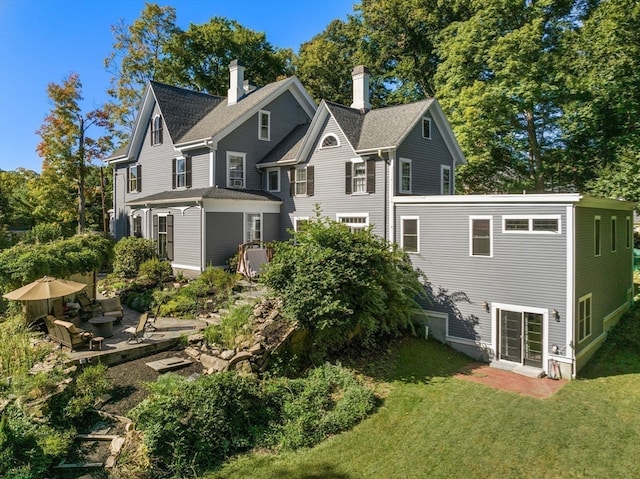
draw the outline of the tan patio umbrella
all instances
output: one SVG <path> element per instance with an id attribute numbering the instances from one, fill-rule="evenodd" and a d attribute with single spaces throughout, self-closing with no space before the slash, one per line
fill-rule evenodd
<path id="1" fill-rule="evenodd" d="M 68 280 L 54 278 L 46 276 L 13 291 L 3 295 L 5 299 L 27 301 L 42 300 L 61 297 L 79 292 L 88 285 Z"/>

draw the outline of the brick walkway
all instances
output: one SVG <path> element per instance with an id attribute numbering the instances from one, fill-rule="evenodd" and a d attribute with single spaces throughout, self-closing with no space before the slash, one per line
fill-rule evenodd
<path id="1" fill-rule="evenodd" d="M 475 382 L 506 391 L 518 393 L 540 399 L 544 399 L 550 397 L 563 387 L 569 381 L 564 379 L 556 380 L 549 379 L 548 377 L 538 378 L 531 378 L 508 371 L 489 367 L 486 363 L 471 363 L 458 373 L 454 377 L 464 380 Z"/>

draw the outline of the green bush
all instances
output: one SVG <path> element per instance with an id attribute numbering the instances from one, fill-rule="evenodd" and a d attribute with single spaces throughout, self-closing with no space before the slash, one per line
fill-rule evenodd
<path id="1" fill-rule="evenodd" d="M 40 223 L 36 225 L 24 235 L 22 242 L 30 244 L 39 243 L 46 243 L 62 239 L 64 238 L 63 227 L 57 223 Z"/>
<path id="2" fill-rule="evenodd" d="M 76 378 L 70 391 L 71 397 L 65 409 L 65 415 L 67 418 L 74 419 L 83 415 L 94 405 L 96 400 L 106 392 L 110 384 L 107 375 L 107 366 L 103 364 L 86 367 Z"/>
<path id="3" fill-rule="evenodd" d="M 310 331 L 309 353 L 318 358 L 324 358 L 327 352 L 338 351 L 350 344 L 368 345 L 380 337 L 393 335 L 406 328 L 411 328 L 411 320 L 417 305 L 415 300 L 423 291 L 419 273 L 414 270 L 406 253 L 396 245 L 388 242 L 368 230 L 353 232 L 345 225 L 318 216 L 315 220 L 309 221 L 303 231 L 294 232 L 291 241 L 274 244 L 275 254 L 261 280 L 283 299 L 285 314 Z"/>
<path id="4" fill-rule="evenodd" d="M 140 276 L 156 284 L 160 284 L 170 278 L 173 274 L 173 272 L 170 261 L 166 260 L 161 260 L 156 257 L 149 259 L 140 264 L 139 271 Z"/>
<path id="5" fill-rule="evenodd" d="M 235 339 L 240 335 L 250 332 L 248 328 L 250 316 L 252 315 L 253 307 L 248 304 L 232 307 L 230 311 L 222 317 L 220 325 L 212 325 L 207 327 L 203 333 L 206 341 L 210 344 L 217 344 L 229 349 L 235 348 Z"/>
<path id="6" fill-rule="evenodd" d="M 147 260 L 157 257 L 155 244 L 152 240 L 130 236 L 122 238 L 115 244 L 114 251 L 113 271 L 116 275 L 127 278 L 132 278 L 137 276 L 139 271 L 140 265 Z"/>

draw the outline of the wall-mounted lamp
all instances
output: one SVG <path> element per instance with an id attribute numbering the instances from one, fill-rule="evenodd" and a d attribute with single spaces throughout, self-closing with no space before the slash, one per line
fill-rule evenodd
<path id="1" fill-rule="evenodd" d="M 560 320 L 560 315 L 557 309 L 554 309 L 550 312 L 552 313 L 552 317 L 554 318 L 556 322 L 559 322 Z"/>
<path id="2" fill-rule="evenodd" d="M 490 305 L 487 301 L 483 301 L 482 305 L 484 309 L 487 313 L 490 312 Z"/>
<path id="3" fill-rule="evenodd" d="M 552 354 L 557 354 L 559 353 L 559 349 L 558 345 L 554 344 L 552 344 L 551 349 Z"/>

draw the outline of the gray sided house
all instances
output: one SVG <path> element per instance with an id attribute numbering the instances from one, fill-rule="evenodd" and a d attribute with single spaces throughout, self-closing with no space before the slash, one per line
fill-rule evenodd
<path id="1" fill-rule="evenodd" d="M 159 255 L 170 260 L 174 270 L 198 274 L 210 265 L 225 266 L 242 242 L 284 240 L 320 208 L 321 213 L 356 230 L 371 226 L 373 232 L 406 248 L 415 266 L 428 275 L 426 309 L 432 333 L 439 339 L 472 356 L 492 361 L 495 365 L 549 372 L 550 360 L 556 360 L 565 377 L 574 376 L 604 339 L 607 331 L 631 303 L 632 204 L 618 201 L 593 199 L 571 194 L 455 196 L 455 168 L 466 160 L 436 99 L 372 110 L 369 101 L 369 73 L 363 66 L 353 69 L 353 102 L 349 107 L 324 100 L 317 107 L 295 76 L 257 88 L 244 83 L 244 67 L 235 60 L 230 66 L 230 87 L 226 99 L 152 82 L 146 88 L 129 144 L 108 159 L 114 169 L 114 203 L 112 213 L 112 232 L 117 239 L 129 235 L 155 239 Z"/>
<path id="2" fill-rule="evenodd" d="M 605 339 L 607 331 L 632 304 L 632 232 L 633 204 L 614 200 L 596 199 L 574 194 L 542 194 L 538 195 L 485 195 L 394 198 L 397 237 L 396 241 L 408 250 L 414 265 L 426 273 L 428 298 L 424 305 L 432 333 L 456 349 L 503 368 L 550 372 L 551 362 L 555 360 L 564 378 L 574 377 Z"/>

